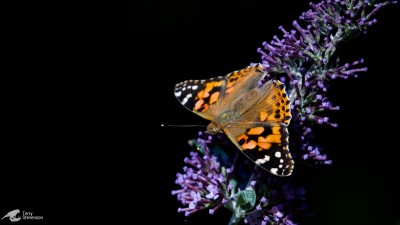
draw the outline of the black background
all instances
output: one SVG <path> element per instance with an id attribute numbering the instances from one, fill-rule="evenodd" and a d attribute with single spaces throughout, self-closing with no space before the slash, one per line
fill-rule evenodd
<path id="1" fill-rule="evenodd" d="M 5 7 L 4 32 L 6 39 L 3 43 L 5 55 L 2 78 L 2 126 L 0 175 L 2 200 L 0 206 L 2 216 L 16 208 L 44 216 L 43 223 L 81 220 L 138 223 L 138 218 L 157 224 L 227 224 L 230 214 L 222 209 L 212 216 L 206 212 L 187 217 L 177 211 L 180 203 L 169 193 L 178 187 L 174 184 L 176 172 L 181 172 L 184 157 L 190 152 L 187 140 L 196 137 L 199 128 L 161 128 L 159 124 L 196 124 L 207 125 L 207 121 L 186 110 L 173 96 L 173 85 L 187 79 L 199 79 L 222 75 L 260 61 L 260 55 L 256 51 L 263 41 L 270 41 L 273 35 L 281 35 L 278 25 L 290 29 L 292 21 L 309 8 L 308 2 L 283 0 L 278 2 L 248 0 L 223 3 L 212 1 L 175 1 L 153 2 L 149 1 L 121 2 L 116 7 L 107 5 L 86 7 L 61 5 L 18 4 Z M 305 172 L 306 197 L 309 207 L 317 215 L 309 224 L 380 224 L 395 225 L 400 222 L 398 185 L 397 130 L 398 126 L 396 82 L 399 46 L 396 35 L 399 18 L 399 5 L 389 5 L 381 9 L 376 16 L 378 22 L 364 35 L 342 45 L 338 52 L 342 62 L 351 62 L 363 57 L 368 70 L 356 79 L 335 80 L 329 92 L 330 101 L 342 108 L 331 115 L 331 120 L 340 123 L 337 129 L 326 127 L 318 129 L 317 139 L 333 162 L 333 166 L 297 169 Z"/>

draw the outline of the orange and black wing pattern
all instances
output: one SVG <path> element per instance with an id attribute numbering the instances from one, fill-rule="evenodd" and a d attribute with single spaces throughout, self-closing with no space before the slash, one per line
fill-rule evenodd
<path id="1" fill-rule="evenodd" d="M 256 66 L 249 66 L 241 70 L 238 70 L 230 73 L 225 76 L 214 77 L 206 80 L 188 80 L 176 84 L 174 91 L 175 96 L 183 106 L 206 119 L 213 121 L 218 114 L 231 107 L 230 105 L 240 92 L 241 90 L 254 88 L 259 80 L 264 76 L 261 65 L 257 64 Z"/>
<path id="2" fill-rule="evenodd" d="M 182 105 L 191 111 L 212 122 L 222 131 L 226 134 L 233 143 L 250 159 L 259 166 L 277 176 L 290 176 L 293 170 L 294 163 L 290 154 L 288 146 L 288 132 L 287 127 L 291 119 L 289 99 L 285 91 L 284 85 L 280 81 L 272 80 L 260 85 L 261 80 L 266 75 L 260 64 L 256 65 L 247 67 L 241 70 L 235 71 L 226 75 L 205 80 L 188 80 L 177 84 L 174 91 L 175 95 Z"/>

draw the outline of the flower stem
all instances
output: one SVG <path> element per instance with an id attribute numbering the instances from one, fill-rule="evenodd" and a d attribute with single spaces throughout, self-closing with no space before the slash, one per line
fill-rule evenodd
<path id="1" fill-rule="evenodd" d="M 233 213 L 228 225 L 236 225 L 240 223 L 243 218 L 240 216 L 238 217 L 236 213 Z"/>

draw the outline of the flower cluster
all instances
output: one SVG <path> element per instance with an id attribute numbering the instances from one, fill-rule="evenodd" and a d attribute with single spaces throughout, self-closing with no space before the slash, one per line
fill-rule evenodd
<path id="1" fill-rule="evenodd" d="M 195 146 L 197 150 L 190 152 L 190 157 L 183 159 L 186 165 L 183 169 L 183 173 L 177 173 L 175 182 L 181 187 L 171 193 L 186 207 L 178 208 L 178 212 L 184 212 L 186 216 L 201 210 L 208 209 L 209 214 L 213 214 L 222 207 L 229 209 L 233 213 L 229 224 L 237 224 L 242 221 L 249 224 L 267 224 L 270 220 L 270 223 L 288 224 L 293 224 L 291 218 L 294 212 L 299 212 L 306 209 L 304 201 L 305 189 L 297 185 L 283 181 L 277 177 L 265 176 L 264 171 L 258 171 L 258 167 L 253 170 L 247 170 L 242 165 L 247 162 L 240 162 L 239 157 L 241 153 L 237 151 L 237 155 L 227 155 L 220 147 L 222 144 L 215 145 L 220 141 L 213 139 L 218 139 L 222 142 L 222 136 L 213 136 L 200 132 L 197 140 L 191 140 L 191 144 Z"/>
<path id="2" fill-rule="evenodd" d="M 359 67 L 365 60 L 360 59 L 350 63 L 340 63 L 336 54 L 336 48 L 340 43 L 366 31 L 371 26 L 378 21 L 372 17 L 383 6 L 392 3 L 397 3 L 397 1 L 388 1 L 376 4 L 372 1 L 366 0 L 326 0 L 316 4 L 310 3 L 311 8 L 300 16 L 298 21 L 293 21 L 293 29 L 287 30 L 280 25 L 279 30 L 283 33 L 282 37 L 274 36 L 272 41 L 262 43 L 263 47 L 256 50 L 261 54 L 262 64 L 267 74 L 266 79 L 279 79 L 285 82 L 291 103 L 292 124 L 290 133 L 300 134 L 297 146 L 307 153 L 302 153 L 305 159 L 313 157 L 324 164 L 331 164 L 331 160 L 326 160 L 326 155 L 319 155 L 318 146 L 310 146 L 310 140 L 312 136 L 312 127 L 315 123 L 319 125 L 326 124 L 336 128 L 338 124 L 330 121 L 329 117 L 321 114 L 325 112 L 339 110 L 340 106 L 334 106 L 328 99 L 326 95 L 331 81 L 337 78 L 347 79 L 351 77 L 357 77 L 358 73 L 367 71 L 367 67 Z"/>
<path id="3" fill-rule="evenodd" d="M 267 73 L 265 80 L 278 79 L 285 83 L 291 106 L 292 120 L 289 126 L 290 140 L 290 147 L 294 161 L 300 161 L 328 165 L 333 164 L 313 140 L 313 125 L 328 125 L 334 127 L 339 126 L 326 116 L 326 112 L 339 110 L 339 106 L 335 106 L 327 97 L 327 92 L 332 80 L 339 78 L 346 79 L 350 77 L 357 77 L 359 72 L 364 72 L 368 69 L 361 66 L 363 58 L 350 63 L 341 63 L 336 54 L 336 49 L 341 42 L 356 35 L 365 33 L 368 28 L 377 22 L 372 16 L 383 6 L 397 2 L 389 1 L 378 3 L 366 0 L 326 0 L 316 4 L 310 3 L 311 9 L 305 12 L 299 17 L 299 21 L 293 21 L 293 29 L 288 30 L 280 26 L 279 30 L 284 34 L 280 37 L 274 36 L 272 41 L 263 43 L 258 51 L 261 55 L 261 64 Z M 240 151 L 225 151 L 224 148 L 233 148 L 225 143 L 223 136 L 200 133 L 196 140 L 191 140 L 191 144 L 197 148 L 184 161 L 186 165 L 183 169 L 183 173 L 177 173 L 176 183 L 180 188 L 171 192 L 184 205 L 177 210 L 188 216 L 202 210 L 207 210 L 211 214 L 222 208 L 230 210 L 232 214 L 229 224 L 237 224 L 243 221 L 248 224 L 295 224 L 301 216 L 308 213 L 304 198 L 305 190 L 293 179 L 283 179 L 266 173 L 247 160 Z M 228 152 L 236 152 L 230 156 Z"/>
<path id="4" fill-rule="evenodd" d="M 211 143 L 212 138 L 210 135 L 208 140 L 198 138 L 196 144 L 201 152 L 190 152 L 190 158 L 185 158 L 184 162 L 188 165 L 183 168 L 184 174 L 178 173 L 177 174 L 176 184 L 180 185 L 182 189 L 171 192 L 173 195 L 177 195 L 178 199 L 182 204 L 188 206 L 185 208 L 179 208 L 177 212 L 185 212 L 186 216 L 203 209 L 208 208 L 211 215 L 222 206 L 227 204 L 228 200 L 233 196 L 232 186 L 229 182 L 229 178 L 232 171 L 232 168 L 221 167 L 219 162 L 216 156 L 210 154 L 210 150 L 207 144 Z"/>

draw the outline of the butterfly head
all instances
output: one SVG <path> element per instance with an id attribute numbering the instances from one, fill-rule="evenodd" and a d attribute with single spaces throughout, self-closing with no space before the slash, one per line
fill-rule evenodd
<path id="1" fill-rule="evenodd" d="M 223 133 L 222 129 L 218 126 L 218 124 L 213 121 L 207 126 L 207 133 L 213 134 L 222 133 Z"/>

